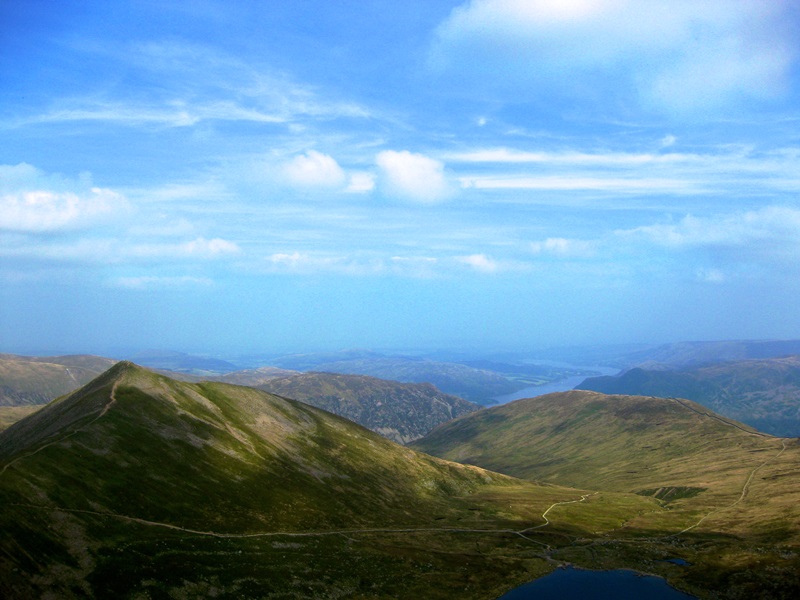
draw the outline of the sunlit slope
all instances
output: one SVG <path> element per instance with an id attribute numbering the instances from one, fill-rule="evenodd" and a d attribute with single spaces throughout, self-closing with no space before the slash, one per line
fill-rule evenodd
<path id="1" fill-rule="evenodd" d="M 655 497 L 669 504 L 671 515 L 650 515 L 632 524 L 664 531 L 691 526 L 706 514 L 715 511 L 696 526 L 700 529 L 768 534 L 783 527 L 785 539 L 796 538 L 800 524 L 800 472 L 796 467 L 800 458 L 797 441 L 769 437 L 689 401 L 630 396 L 611 396 L 585 391 L 571 391 L 522 400 L 462 417 L 443 425 L 411 446 L 434 455 L 531 480 L 605 491 L 630 492 Z"/>
<path id="2" fill-rule="evenodd" d="M 217 383 L 191 384 L 173 380 L 127 363 L 120 363 L 85 387 L 51 404 L 0 434 L 0 530 L 0 592 L 5 597 L 37 597 L 46 591 L 60 597 L 125 597 L 134 592 L 256 597 L 297 592 L 297 597 L 318 597 L 318 590 L 350 589 L 356 597 L 417 597 L 433 583 L 444 597 L 492 598 L 515 583 L 551 568 L 534 550 L 544 547 L 512 532 L 546 524 L 543 536 L 584 535 L 580 525 L 559 523 L 555 509 L 550 516 L 555 523 L 547 524 L 541 515 L 555 503 L 580 499 L 582 492 L 558 487 L 544 487 L 416 453 L 344 419 L 312 407 L 253 389 Z M 594 504 L 586 514 L 596 514 L 601 528 L 613 529 L 640 511 L 659 509 L 653 499 L 630 496 L 618 504 Z"/>

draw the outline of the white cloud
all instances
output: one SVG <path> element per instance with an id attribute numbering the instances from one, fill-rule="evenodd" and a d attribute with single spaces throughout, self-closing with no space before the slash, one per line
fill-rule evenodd
<path id="1" fill-rule="evenodd" d="M 76 180 L 46 174 L 26 163 L 14 166 L 0 166 L 0 229 L 24 232 L 45 232 L 85 227 L 103 220 L 126 213 L 130 210 L 130 205 L 122 195 L 111 190 L 92 186 L 89 176 L 85 175 Z"/>
<path id="2" fill-rule="evenodd" d="M 547 238 L 546 240 L 531 242 L 531 251 L 535 254 L 546 254 L 564 257 L 592 257 L 596 252 L 597 243 L 592 241 L 562 238 Z"/>
<path id="3" fill-rule="evenodd" d="M 478 271 L 486 273 L 493 273 L 499 270 L 499 264 L 484 254 L 473 254 L 471 255 L 457 257 L 458 261 Z"/>
<path id="4" fill-rule="evenodd" d="M 603 84 L 602 93 L 634 90 L 642 103 L 677 111 L 709 110 L 735 102 L 741 97 L 767 98 L 783 92 L 797 54 L 787 14 L 792 4 L 786 0 L 759 1 L 755 0 L 590 0 L 472 0 L 455 9 L 439 27 L 431 54 L 431 65 L 440 70 L 472 75 L 470 81 L 489 86 L 514 86 L 515 91 L 566 90 L 580 94 L 581 88 L 595 91 Z"/>
<path id="5" fill-rule="evenodd" d="M 376 158 L 376 163 L 380 169 L 382 178 L 381 182 L 384 189 L 389 195 L 420 202 L 434 202 L 446 199 L 453 193 L 445 175 L 443 163 L 424 155 L 405 151 L 395 151 L 387 150 L 379 153 Z"/>
<path id="6" fill-rule="evenodd" d="M 328 155 L 312 150 L 310 150 L 303 155 L 296 156 L 293 160 L 284 166 L 284 173 L 289 182 L 297 187 L 322 188 L 339 188 L 344 185 L 346 177 L 344 172 L 335 159 Z"/>
<path id="7" fill-rule="evenodd" d="M 668 164 L 694 162 L 702 160 L 701 156 L 691 154 L 669 153 L 636 153 L 616 152 L 594 153 L 576 151 L 560 152 L 548 152 L 544 151 L 534 152 L 501 147 L 475 150 L 447 155 L 450 160 L 472 163 L 528 163 L 585 166 L 621 167 L 629 166 L 634 167 L 651 164 Z"/>
<path id="8" fill-rule="evenodd" d="M 463 188 L 487 189 L 526 190 L 577 191 L 581 190 L 623 193 L 665 193 L 694 194 L 708 191 L 700 183 L 686 180 L 662 178 L 640 178 L 562 176 L 521 177 L 517 176 L 495 177 L 473 177 L 460 177 L 459 182 Z"/>

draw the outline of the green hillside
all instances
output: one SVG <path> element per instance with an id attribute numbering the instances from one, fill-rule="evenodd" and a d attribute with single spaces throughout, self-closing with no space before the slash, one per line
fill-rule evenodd
<path id="1" fill-rule="evenodd" d="M 623 530 L 661 532 L 659 539 L 679 541 L 685 558 L 696 565 L 682 576 L 696 581 L 700 574 L 714 582 L 712 589 L 728 590 L 730 597 L 790 597 L 800 589 L 797 559 L 800 542 L 800 440 L 776 438 L 759 433 L 742 424 L 720 416 L 694 402 L 647 397 L 610 396 L 588 391 L 571 391 L 522 400 L 468 415 L 441 426 L 411 446 L 440 457 L 476 465 L 530 480 L 605 491 L 630 492 L 659 500 L 667 512 L 644 512 L 627 522 Z M 751 581 L 771 572 L 780 580 L 773 591 L 765 595 L 737 596 L 732 581 Z M 756 590 L 763 582 L 746 589 Z"/>
<path id="2" fill-rule="evenodd" d="M 726 362 L 699 367 L 663 370 L 636 368 L 614 377 L 596 377 L 585 380 L 578 388 L 614 394 L 650 395 L 664 397 L 678 397 L 693 400 L 723 415 L 744 422 L 761 431 L 775 435 L 791 437 L 800 436 L 800 356 Z"/>
<path id="3" fill-rule="evenodd" d="M 314 372 L 271 379 L 258 387 L 263 390 L 283 396 L 299 400 L 347 418 L 402 444 L 418 439 L 439 425 L 463 414 L 467 414 L 481 408 L 476 405 L 457 397 L 442 393 L 430 384 L 407 384 L 364 376 Z"/>
<path id="4" fill-rule="evenodd" d="M 552 569 L 545 542 L 513 533 L 548 523 L 541 517 L 553 504 L 579 499 L 582 492 L 558 487 L 543 487 L 416 453 L 337 416 L 254 389 L 216 383 L 191 384 L 175 381 L 127 363 L 120 363 L 84 388 L 51 404 L 0 434 L 0 528 L 0 592 L 4 598 L 166 597 L 435 597 L 494 598 L 507 588 Z M 656 502 L 630 495 L 617 507 L 597 507 L 611 528 Z M 541 540 L 581 531 L 567 522 L 559 525 L 555 510 Z"/>
<path id="5" fill-rule="evenodd" d="M 514 402 L 460 418 L 440 427 L 412 446 L 431 454 L 528 479 L 592 489 L 636 492 L 649 487 L 699 484 L 708 480 L 709 474 L 742 468 L 739 462 L 743 453 L 768 454 L 777 441 L 753 434 L 751 429 L 721 417 L 711 418 L 701 413 L 709 411 L 693 403 L 645 397 L 611 396 L 585 391 L 573 391 L 551 394 Z"/>

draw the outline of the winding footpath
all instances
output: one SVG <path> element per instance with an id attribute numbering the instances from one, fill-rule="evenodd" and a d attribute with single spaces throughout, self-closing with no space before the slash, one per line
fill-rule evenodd
<path id="1" fill-rule="evenodd" d="M 734 502 L 729 505 L 717 508 L 709 512 L 692 525 L 676 533 L 669 536 L 665 539 L 677 537 L 699 526 L 708 518 L 718 513 L 732 508 L 742 502 L 747 495 L 751 483 L 755 475 L 758 471 L 769 463 L 779 458 L 786 451 L 786 444 L 785 439 L 781 439 L 782 449 L 775 455 L 768 458 L 754 468 L 750 473 L 743 486 L 739 497 Z"/>
<path id="2" fill-rule="evenodd" d="M 521 530 L 507 529 L 444 528 L 370 528 L 312 531 L 279 531 L 252 533 L 226 533 L 188 528 L 168 523 L 150 520 L 109 512 L 104 512 L 79 509 L 71 509 L 30 504 L 14 504 L 14 506 L 50 511 L 92 515 L 107 518 L 112 518 L 148 526 L 164 528 L 194 535 L 231 539 L 240 539 L 266 537 L 316 537 L 338 535 L 382 533 L 466 533 L 489 534 L 512 534 L 541 545 L 547 546 L 525 536 L 529 532 L 550 525 L 547 515 L 555 506 L 582 502 L 595 493 L 582 495 L 580 499 L 576 500 L 557 502 L 548 507 L 542 515 L 545 523 Z"/>

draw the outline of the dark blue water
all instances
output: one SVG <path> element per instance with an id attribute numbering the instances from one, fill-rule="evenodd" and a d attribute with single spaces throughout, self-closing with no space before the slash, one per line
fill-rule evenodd
<path id="1" fill-rule="evenodd" d="M 498 600 L 626 600 L 642 598 L 649 600 L 691 600 L 696 598 L 679 591 L 669 586 L 664 579 L 653 576 L 644 576 L 628 570 L 592 571 L 568 567 L 560 568 L 546 576 L 521 586 L 501 596 Z"/>

